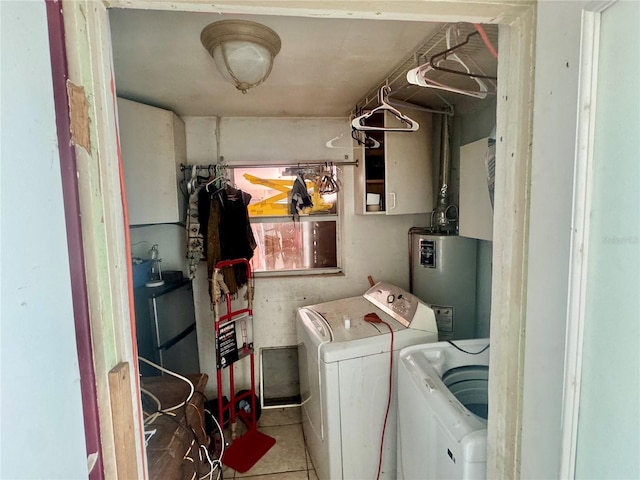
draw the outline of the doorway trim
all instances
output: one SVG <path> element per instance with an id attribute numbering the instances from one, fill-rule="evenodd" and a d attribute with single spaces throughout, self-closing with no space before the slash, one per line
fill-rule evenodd
<path id="1" fill-rule="evenodd" d="M 582 16 L 578 109 L 573 195 L 568 303 L 565 342 L 565 362 L 563 396 L 562 429 L 562 444 L 560 478 L 575 478 L 575 468 L 581 383 L 583 340 L 585 317 L 587 279 L 588 273 L 590 217 L 592 199 L 593 169 L 593 153 L 596 105 L 598 64 L 601 20 L 602 13 L 619 0 L 595 1 L 584 8 Z"/>
<path id="2" fill-rule="evenodd" d="M 225 0 L 214 5 L 203 0 L 116 0 L 111 1 L 71 0 L 63 2 L 70 81 L 84 92 L 89 109 L 71 120 L 88 125 L 91 144 L 75 146 L 78 161 L 80 204 L 82 212 L 89 300 L 101 421 L 105 476 L 115 473 L 115 453 L 107 377 L 109 370 L 119 362 L 129 362 L 132 369 L 132 392 L 137 391 L 137 363 L 135 353 L 135 325 L 132 319 L 130 277 L 121 184 L 114 83 L 108 13 L 109 7 L 210 12 L 227 12 L 277 15 L 424 21 L 493 23 L 500 25 L 498 76 L 500 80 L 497 96 L 496 197 L 493 232 L 503 232 L 494 237 L 491 324 L 491 363 L 502 367 L 490 370 L 489 389 L 491 400 L 489 408 L 487 478 L 515 478 L 519 477 L 524 349 L 526 272 L 531 152 L 535 18 L 535 2 L 451 0 L 375 2 L 356 0 L 337 2 L 309 1 Z M 138 440 L 136 454 L 140 478 L 146 478 L 141 412 L 138 398 L 134 393 L 131 404 L 135 420 L 134 430 Z"/>

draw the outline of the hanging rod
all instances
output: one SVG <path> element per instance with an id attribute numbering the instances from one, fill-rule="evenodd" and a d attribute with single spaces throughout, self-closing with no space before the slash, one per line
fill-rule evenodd
<path id="1" fill-rule="evenodd" d="M 261 163 L 259 164 L 226 164 L 227 168 L 246 168 L 269 167 L 284 167 L 307 166 L 322 166 L 326 165 L 343 166 L 358 166 L 359 162 L 357 160 L 353 161 L 325 161 L 303 162 L 272 163 L 266 164 Z"/>
<path id="2" fill-rule="evenodd" d="M 275 163 L 269 163 L 267 164 L 263 163 L 241 164 L 222 164 L 200 165 L 195 165 L 196 168 L 202 170 L 206 170 L 218 168 L 253 168 L 284 167 L 307 166 L 322 166 L 326 165 L 343 166 L 358 166 L 359 164 L 358 160 L 352 161 L 336 161 L 329 160 L 325 161 L 311 161 L 297 162 Z M 180 164 L 180 171 L 190 170 L 195 166 L 193 165 Z"/>
<path id="3" fill-rule="evenodd" d="M 222 167 L 222 165 L 218 164 L 201 165 L 185 164 L 180 164 L 180 171 L 183 172 L 186 170 L 192 170 L 194 166 L 195 166 L 197 170 L 214 170 L 217 168 Z"/>

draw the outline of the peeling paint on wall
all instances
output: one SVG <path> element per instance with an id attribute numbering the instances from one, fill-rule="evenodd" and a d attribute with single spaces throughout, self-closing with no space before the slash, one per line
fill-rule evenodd
<path id="1" fill-rule="evenodd" d="M 88 105 L 85 93 L 84 87 L 76 85 L 68 81 L 67 85 L 70 113 L 71 137 L 72 143 L 82 147 L 89 153 L 91 149 L 90 138 L 90 121 L 88 111 Z"/>

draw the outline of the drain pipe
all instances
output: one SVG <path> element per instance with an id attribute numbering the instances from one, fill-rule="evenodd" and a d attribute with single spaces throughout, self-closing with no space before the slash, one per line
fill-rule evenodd
<path id="1" fill-rule="evenodd" d="M 440 171 L 440 187 L 436 202 L 436 208 L 432 211 L 431 220 L 431 227 L 437 231 L 442 233 L 449 234 L 455 233 L 457 229 L 457 207 L 448 203 L 451 169 L 451 160 L 448 117 L 442 115 L 441 140 Z"/>
<path id="2" fill-rule="evenodd" d="M 434 234 L 449 235 L 457 233 L 457 229 L 458 211 L 457 206 L 449 204 L 448 197 L 451 171 L 451 161 L 448 117 L 444 114 L 441 118 L 441 140 L 440 163 L 440 175 L 439 173 L 440 187 L 436 202 L 436 206 L 431 214 L 431 223 L 429 227 L 413 227 L 409 229 L 408 234 L 409 266 L 409 292 L 413 294 L 413 260 L 414 256 L 413 239 L 413 235 L 418 234 Z"/>

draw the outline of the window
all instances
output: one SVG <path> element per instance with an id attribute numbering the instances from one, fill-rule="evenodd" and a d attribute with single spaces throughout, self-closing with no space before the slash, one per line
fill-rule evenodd
<path id="1" fill-rule="evenodd" d="M 233 168 L 233 177 L 236 187 L 252 195 L 248 209 L 253 232 L 257 245 L 253 260 L 254 272 L 302 273 L 324 273 L 337 271 L 339 267 L 338 232 L 339 228 L 337 184 L 335 166 L 293 166 L 287 167 L 269 167 Z M 313 205 L 303 210 L 295 220 L 290 212 L 291 198 L 291 190 L 299 173 L 303 176 Z"/>

